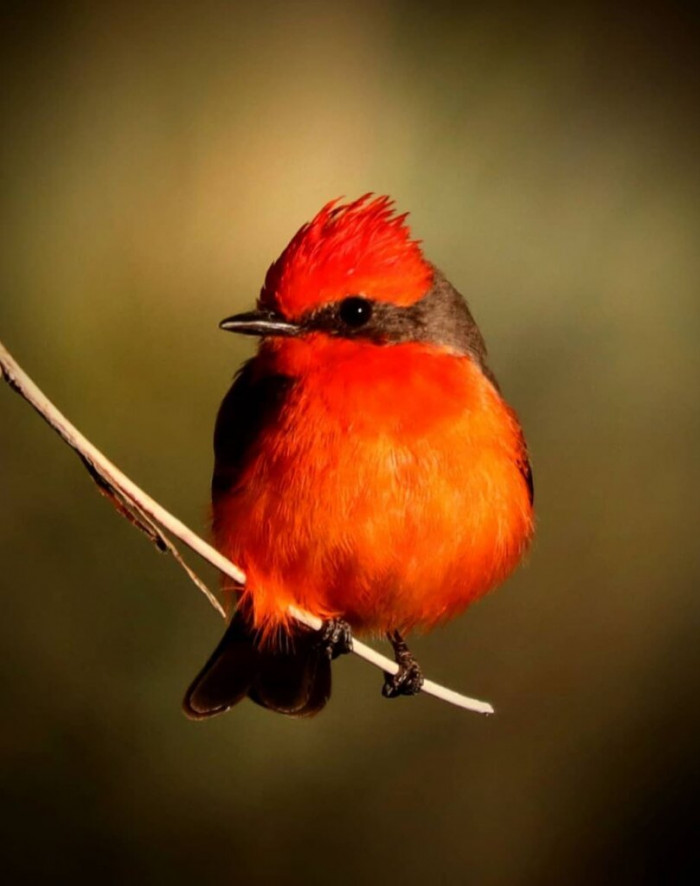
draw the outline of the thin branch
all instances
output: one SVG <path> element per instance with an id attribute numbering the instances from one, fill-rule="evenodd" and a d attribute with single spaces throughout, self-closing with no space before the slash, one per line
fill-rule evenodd
<path id="1" fill-rule="evenodd" d="M 163 529 L 177 538 L 204 559 L 241 586 L 245 585 L 245 575 L 242 570 L 222 555 L 187 527 L 131 481 L 68 421 L 26 374 L 0 342 L 0 373 L 9 386 L 25 399 L 79 456 L 100 490 L 112 503 L 118 511 L 144 533 L 161 551 L 170 553 L 221 616 L 226 619 L 225 611 L 216 597 L 183 559 L 175 545 L 165 534 Z M 476 712 L 490 714 L 494 710 L 489 703 L 466 697 L 426 679 L 421 690 L 454 705 Z M 398 670 L 398 664 L 353 637 L 351 651 L 385 672 L 395 674 Z M 288 610 L 296 620 L 317 631 L 322 625 L 321 619 L 292 605 Z"/>

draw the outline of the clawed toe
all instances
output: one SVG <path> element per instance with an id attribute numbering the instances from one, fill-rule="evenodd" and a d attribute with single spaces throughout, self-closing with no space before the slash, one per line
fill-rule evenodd
<path id="1" fill-rule="evenodd" d="M 382 693 L 385 698 L 393 698 L 403 695 L 409 696 L 418 694 L 421 690 L 424 682 L 424 676 L 418 663 L 408 648 L 404 640 L 398 632 L 392 632 L 388 637 L 394 649 L 395 659 L 400 668 L 396 674 L 384 673 L 385 679 L 382 689 Z"/>
<path id="2" fill-rule="evenodd" d="M 352 631 L 349 623 L 339 618 L 326 620 L 318 633 L 318 645 L 324 648 L 329 658 L 334 659 L 343 654 L 351 653 L 352 649 Z"/>
<path id="3" fill-rule="evenodd" d="M 386 698 L 393 698 L 403 695 L 410 696 L 418 694 L 421 690 L 424 682 L 424 677 L 421 669 L 417 662 L 413 659 L 410 663 L 405 666 L 400 666 L 399 671 L 395 674 L 385 673 L 385 680 L 382 689 L 382 695 Z"/>

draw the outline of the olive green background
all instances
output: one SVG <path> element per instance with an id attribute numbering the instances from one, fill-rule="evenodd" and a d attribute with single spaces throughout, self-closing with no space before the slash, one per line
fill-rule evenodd
<path id="1" fill-rule="evenodd" d="M 3 4 L 0 285 L 0 338 L 59 407 L 125 471 L 194 529 L 206 531 L 212 419 L 234 371 L 253 345 L 216 330 L 221 317 L 252 306 L 267 267 L 301 224 L 332 196 L 391 193 L 433 260 L 468 298 L 487 338 L 494 368 L 527 433 L 535 472 L 538 536 L 525 568 L 465 616 L 413 645 L 430 677 L 494 703 L 498 714 L 487 720 L 424 697 L 385 702 L 379 672 L 353 657 L 336 663 L 334 699 L 318 719 L 297 723 L 246 704 L 211 723 L 192 724 L 179 713 L 181 693 L 221 633 L 221 622 L 173 562 L 161 556 L 98 495 L 75 457 L 10 389 L 0 388 L 0 517 L 2 697 L 0 841 L 7 882 L 270 884 L 621 884 L 698 882 L 700 623 L 699 565 L 700 94 L 698 26 L 688 3 L 645 6 L 332 2 L 11 4 Z"/>

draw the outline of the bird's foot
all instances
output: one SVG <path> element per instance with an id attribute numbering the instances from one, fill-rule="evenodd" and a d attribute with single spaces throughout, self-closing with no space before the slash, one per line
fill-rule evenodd
<path id="1" fill-rule="evenodd" d="M 352 649 L 352 631 L 348 622 L 338 618 L 334 618 L 325 621 L 318 633 L 317 644 L 324 649 L 330 659 L 334 659 L 343 654 L 351 653 Z"/>
<path id="2" fill-rule="evenodd" d="M 395 659 L 400 668 L 396 674 L 385 673 L 385 679 L 382 689 L 382 693 L 385 698 L 393 698 L 403 695 L 412 696 L 420 692 L 424 682 L 424 678 L 421 668 L 413 655 L 410 651 L 405 641 L 397 631 L 387 635 L 394 649 Z"/>

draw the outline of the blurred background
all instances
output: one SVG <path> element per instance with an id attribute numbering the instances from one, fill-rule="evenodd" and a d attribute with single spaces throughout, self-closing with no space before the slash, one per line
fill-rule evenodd
<path id="1" fill-rule="evenodd" d="M 384 702 L 379 672 L 351 656 L 336 663 L 333 702 L 315 721 L 291 721 L 247 704 L 209 723 L 190 723 L 180 713 L 181 694 L 223 630 L 219 619 L 173 562 L 161 556 L 99 497 L 76 458 L 10 389 L 0 388 L 0 551 L 3 590 L 0 761 L 2 858 L 8 881 L 174 883 L 636 884 L 698 882 L 700 623 L 698 508 L 700 276 L 700 93 L 698 24 L 690 4 L 564 5 L 349 2 L 146 3 L 4 3 L 2 13 L 0 339 L 73 422 L 128 474 L 194 529 L 206 531 L 213 416 L 237 366 L 253 346 L 216 330 L 220 318 L 253 305 L 267 267 L 300 225 L 331 197 L 374 191 L 393 195 L 430 258 L 468 298 L 489 343 L 493 368 L 526 427 L 535 473 L 539 534 L 525 569 L 459 620 L 413 645 L 429 676 L 496 705 L 497 715 L 487 720 L 423 697 Z"/>

